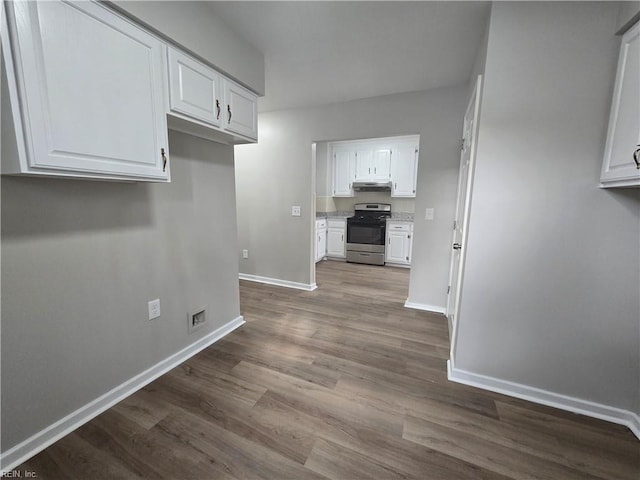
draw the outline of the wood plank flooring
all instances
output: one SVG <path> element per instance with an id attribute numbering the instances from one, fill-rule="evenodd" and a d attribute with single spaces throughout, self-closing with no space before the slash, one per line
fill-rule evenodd
<path id="1" fill-rule="evenodd" d="M 448 335 L 445 317 L 404 308 L 410 271 L 400 269 L 322 261 L 317 268 L 317 291 L 307 292 L 241 281 L 241 309 L 247 324 L 21 465 L 22 479 L 29 471 L 40 479 L 347 479 L 486 479 L 605 479 L 638 480 L 640 476 L 640 442 L 624 427 L 487 392 L 447 381 Z"/>

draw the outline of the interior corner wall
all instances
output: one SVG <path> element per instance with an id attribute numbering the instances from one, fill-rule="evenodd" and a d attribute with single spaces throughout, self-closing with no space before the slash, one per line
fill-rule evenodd
<path id="1" fill-rule="evenodd" d="M 235 205 L 233 147 L 169 131 L 172 175 L 171 184 L 129 183 L 1 176 L 1 254 L 2 316 L 1 359 L 2 453 L 90 402 L 240 316 Z M 194 333 L 188 334 L 187 313 L 207 304 L 207 323 Z M 161 317 L 148 321 L 147 302 L 157 298 L 161 300 Z"/>
<path id="2" fill-rule="evenodd" d="M 309 263 L 312 253 L 311 237 L 315 213 L 312 209 L 311 143 L 315 141 L 343 140 L 413 134 L 420 134 L 420 151 L 416 205 L 416 212 L 423 212 L 426 207 L 435 208 L 435 220 L 424 220 L 424 214 L 416 214 L 411 279 L 411 299 L 422 304 L 445 305 L 449 267 L 451 222 L 454 214 L 459 158 L 459 141 L 466 98 L 466 86 L 460 86 L 372 98 L 312 108 L 261 113 L 259 117 L 259 140 L 257 144 L 236 146 L 236 182 L 239 235 L 238 256 L 242 249 L 249 249 L 249 259 L 240 259 L 240 273 L 306 284 L 311 282 Z M 291 205 L 302 205 L 302 217 L 291 217 Z"/>
<path id="3" fill-rule="evenodd" d="M 640 404 L 640 304 L 637 296 L 640 279 L 640 189 L 601 189 L 599 181 L 620 40 L 615 35 L 617 11 L 616 3 L 495 2 L 492 9 L 479 130 L 465 274 L 459 318 L 455 367 L 468 372 L 636 413 Z"/>

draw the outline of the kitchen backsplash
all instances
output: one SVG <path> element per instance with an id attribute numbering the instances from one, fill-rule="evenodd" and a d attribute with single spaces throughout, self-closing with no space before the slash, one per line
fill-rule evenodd
<path id="1" fill-rule="evenodd" d="M 400 212 L 415 213 L 415 199 L 411 198 L 392 198 L 388 193 L 374 192 L 359 192 L 353 197 L 326 197 L 332 199 L 336 209 L 327 209 L 324 211 L 349 211 L 353 212 L 355 204 L 362 203 L 382 203 L 391 204 L 391 208 L 392 212 Z M 323 211 L 319 207 L 316 211 Z"/>

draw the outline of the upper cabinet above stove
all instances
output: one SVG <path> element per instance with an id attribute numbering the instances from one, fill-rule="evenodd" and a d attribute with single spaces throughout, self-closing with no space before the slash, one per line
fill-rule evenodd
<path id="1" fill-rule="evenodd" d="M 394 137 L 352 141 L 334 142 L 329 144 L 329 151 L 333 173 L 332 193 L 334 197 L 350 197 L 354 196 L 353 182 L 363 182 L 390 183 L 391 187 L 390 192 L 391 197 L 415 197 L 417 176 L 419 136 Z"/>

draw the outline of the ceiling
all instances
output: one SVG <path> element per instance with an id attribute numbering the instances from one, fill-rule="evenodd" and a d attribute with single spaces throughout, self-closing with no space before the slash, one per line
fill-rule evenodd
<path id="1" fill-rule="evenodd" d="M 463 84 L 468 81 L 477 51 L 485 30 L 490 8 L 489 2 L 345 2 L 339 1 L 317 2 L 249 2 L 239 1 L 223 2 L 213 1 L 209 5 L 231 28 L 265 55 L 266 95 L 258 101 L 260 112 L 318 105 L 397 93 Z"/>

